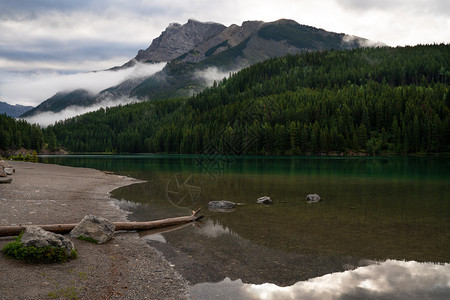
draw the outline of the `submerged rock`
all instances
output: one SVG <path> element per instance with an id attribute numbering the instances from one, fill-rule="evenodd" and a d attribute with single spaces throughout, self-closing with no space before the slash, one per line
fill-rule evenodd
<path id="1" fill-rule="evenodd" d="M 308 203 L 312 203 L 317 202 L 321 200 L 321 197 L 317 194 L 308 194 L 306 197 L 306 199 Z"/>
<path id="2" fill-rule="evenodd" d="M 272 201 L 270 197 L 268 196 L 264 196 L 257 199 L 257 204 L 272 204 Z"/>
<path id="3" fill-rule="evenodd" d="M 21 241 L 25 247 L 32 246 L 37 248 L 50 247 L 55 247 L 64 249 L 66 254 L 71 257 L 72 252 L 75 248 L 72 242 L 67 238 L 59 234 L 52 233 L 41 228 L 36 226 L 28 226 L 25 230 L 23 235 Z"/>
<path id="4" fill-rule="evenodd" d="M 104 218 L 93 215 L 86 215 L 70 233 L 70 236 L 73 237 L 86 240 L 100 244 L 108 241 L 113 237 L 115 229 L 115 225 L 110 221 Z"/>
<path id="5" fill-rule="evenodd" d="M 208 204 L 208 209 L 216 210 L 231 209 L 235 208 L 236 204 L 236 203 L 229 201 L 221 200 L 223 201 L 210 201 Z"/>

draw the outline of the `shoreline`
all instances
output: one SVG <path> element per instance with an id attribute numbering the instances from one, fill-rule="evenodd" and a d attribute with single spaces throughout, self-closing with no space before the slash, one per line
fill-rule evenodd
<path id="1" fill-rule="evenodd" d="M 71 261 L 58 264 L 29 264 L 7 258 L 0 253 L 0 268 L 2 272 L 0 283 L 0 299 L 74 298 L 81 299 L 187 299 L 187 282 L 171 266 L 161 253 L 141 240 L 136 232 L 116 232 L 115 238 L 106 244 L 98 245 L 71 238 L 78 252 L 78 258 Z M 127 221 L 127 212 L 116 205 L 109 194 L 116 188 L 142 182 L 125 176 L 106 174 L 98 170 L 37 163 L 10 161 L 16 172 L 9 177 L 13 179 L 12 183 L 0 185 L 0 225 L 78 223 L 87 213 L 104 217 L 112 221 Z M 14 238 L 0 237 L 0 249 Z"/>

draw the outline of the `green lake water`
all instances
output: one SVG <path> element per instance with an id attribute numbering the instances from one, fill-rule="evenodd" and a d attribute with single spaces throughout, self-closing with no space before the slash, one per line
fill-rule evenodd
<path id="1" fill-rule="evenodd" d="M 161 251 L 175 267 L 193 286 L 214 282 L 236 286 L 236 282 L 252 284 L 272 283 L 281 287 L 329 274 L 358 268 L 387 260 L 450 263 L 450 158 L 440 157 L 377 157 L 371 158 L 335 157 L 262 157 L 143 155 L 72 155 L 68 156 L 45 156 L 40 158 L 41 162 L 81 167 L 88 167 L 142 179 L 147 182 L 117 189 L 112 194 L 122 208 L 131 211 L 130 220 L 140 221 L 187 215 L 194 209 L 201 208 L 205 217 L 201 223 L 162 233 L 148 232 L 142 234 L 142 238 Z M 206 204 L 213 200 L 227 200 L 243 204 L 230 212 L 209 211 Z M 323 198 L 321 202 L 307 204 L 305 196 L 315 192 Z M 255 200 L 262 196 L 271 196 L 273 205 L 258 205 Z M 191 291 L 194 296 L 205 296 L 206 286 Z M 450 291 L 450 286 L 443 295 Z"/>

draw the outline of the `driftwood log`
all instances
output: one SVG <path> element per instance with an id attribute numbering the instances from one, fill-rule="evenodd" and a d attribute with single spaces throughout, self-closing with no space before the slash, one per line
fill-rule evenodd
<path id="1" fill-rule="evenodd" d="M 200 209 L 198 209 L 189 216 L 178 217 L 152 221 L 142 222 L 114 222 L 115 228 L 116 231 L 125 230 L 130 230 L 134 231 L 143 230 L 147 230 L 166 227 L 193 222 L 199 220 L 203 218 L 203 216 L 199 214 Z M 39 225 L 28 225 L 6 226 L 0 226 L 0 236 L 9 236 L 18 235 L 28 226 L 37 226 L 45 230 L 56 233 L 68 233 L 78 224 L 61 224 Z"/>

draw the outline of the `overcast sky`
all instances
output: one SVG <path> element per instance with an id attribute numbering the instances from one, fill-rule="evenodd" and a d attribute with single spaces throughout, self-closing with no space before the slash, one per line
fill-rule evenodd
<path id="1" fill-rule="evenodd" d="M 190 18 L 202 21 L 214 21 L 228 26 L 234 23 L 239 25 L 246 20 L 274 21 L 281 18 L 288 18 L 304 24 L 340 33 L 345 33 L 383 42 L 391 46 L 413 45 L 428 43 L 450 43 L 450 0 L 444 0 L 236 0 L 221 1 L 207 0 L 171 0 L 165 1 L 143 0 L 139 1 L 129 0 L 0 0 L 0 101 L 5 101 L 11 104 L 23 104 L 36 105 L 54 94 L 60 88 L 57 84 L 38 89 L 32 97 L 26 83 L 33 82 L 36 86 L 43 77 L 48 84 L 48 79 L 63 74 L 105 69 L 117 65 L 121 65 L 136 55 L 139 49 L 146 49 L 155 38 L 172 22 L 184 24 Z"/>

